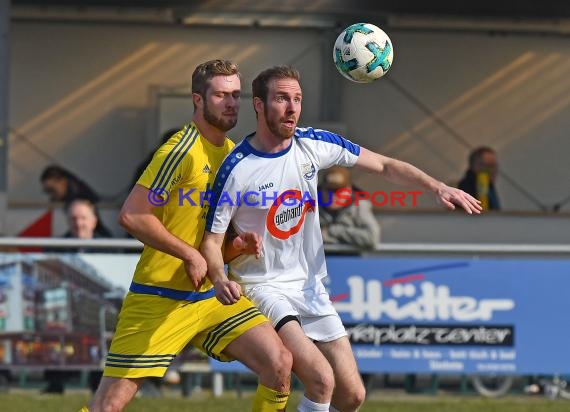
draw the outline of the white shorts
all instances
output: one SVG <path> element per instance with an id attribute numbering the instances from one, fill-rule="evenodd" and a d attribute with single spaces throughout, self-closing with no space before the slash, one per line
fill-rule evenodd
<path id="1" fill-rule="evenodd" d="M 338 314 L 332 304 L 325 288 L 321 281 L 318 281 L 314 288 L 302 290 L 291 290 L 272 285 L 257 285 L 244 288 L 246 296 L 250 298 L 263 314 L 269 318 L 274 327 L 286 316 L 294 316 L 298 318 L 306 336 L 315 341 L 324 342 L 330 342 L 347 335 L 346 331 Z"/>

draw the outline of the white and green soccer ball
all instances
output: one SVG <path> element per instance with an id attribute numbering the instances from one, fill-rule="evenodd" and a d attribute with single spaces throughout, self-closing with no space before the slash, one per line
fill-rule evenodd
<path id="1" fill-rule="evenodd" d="M 393 59 L 393 48 L 391 40 L 383 30 L 372 24 L 368 23 L 357 23 L 348 27 L 340 34 L 335 42 L 333 53 L 334 63 L 341 75 L 352 81 L 360 83 L 369 83 L 385 75 L 391 67 Z"/>

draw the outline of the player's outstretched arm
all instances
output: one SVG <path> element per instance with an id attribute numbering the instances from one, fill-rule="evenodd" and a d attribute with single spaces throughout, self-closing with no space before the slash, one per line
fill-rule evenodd
<path id="1" fill-rule="evenodd" d="M 456 206 L 463 208 L 468 214 L 480 214 L 482 210 L 480 201 L 470 195 L 459 189 L 448 186 L 442 182 L 435 179 L 411 164 L 392 158 L 375 153 L 365 148 L 361 148 L 361 152 L 356 164 L 359 167 L 371 172 L 380 174 L 389 181 L 396 184 L 411 186 L 417 186 L 433 193 L 436 197 L 436 201 L 445 207 L 450 210 L 454 210 Z"/>
<path id="2" fill-rule="evenodd" d="M 137 184 L 134 187 L 123 205 L 119 217 L 119 224 L 132 235 L 146 245 L 178 258 L 184 261 L 186 271 L 192 282 L 197 289 L 206 275 L 206 262 L 198 250 L 169 232 L 158 218 L 153 213 L 154 206 L 149 200 L 149 189 Z"/>
<path id="3" fill-rule="evenodd" d="M 468 214 L 480 214 L 482 210 L 481 202 L 477 199 L 462 190 L 448 186 L 442 183 L 442 187 L 439 188 L 436 194 L 436 200 L 445 207 L 450 210 L 455 210 L 456 205 L 464 209 Z"/>
<path id="4" fill-rule="evenodd" d="M 224 263 L 222 253 L 222 248 L 225 235 L 206 231 L 201 244 L 200 250 L 206 261 L 208 266 L 207 275 L 213 284 L 215 289 L 216 297 L 222 304 L 232 304 L 237 302 L 241 295 L 241 286 L 236 282 L 227 279 L 224 269 Z"/>

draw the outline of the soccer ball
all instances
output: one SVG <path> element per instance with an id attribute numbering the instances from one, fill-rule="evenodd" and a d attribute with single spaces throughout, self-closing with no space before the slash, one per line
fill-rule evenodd
<path id="1" fill-rule="evenodd" d="M 369 83 L 385 75 L 391 67 L 393 59 L 393 50 L 392 43 L 387 34 L 375 25 L 368 23 L 357 23 L 346 28 L 338 37 L 335 42 L 333 53 L 334 62 L 341 75 L 352 81 L 360 83 Z"/>

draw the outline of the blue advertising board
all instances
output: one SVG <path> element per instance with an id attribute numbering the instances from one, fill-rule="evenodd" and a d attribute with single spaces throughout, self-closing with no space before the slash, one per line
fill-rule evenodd
<path id="1" fill-rule="evenodd" d="M 512 375 L 569 373 L 570 369 L 570 331 L 567 320 L 570 313 L 570 261 L 560 260 L 517 259 L 395 258 L 327 257 L 329 277 L 326 282 L 331 298 L 345 325 L 361 372 L 384 373 L 508 374 Z"/>

